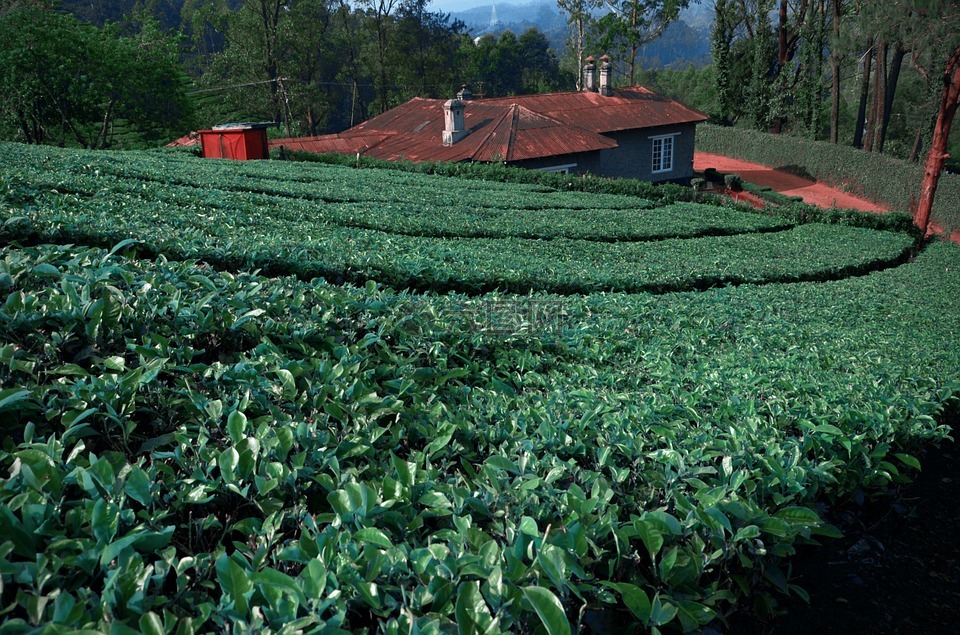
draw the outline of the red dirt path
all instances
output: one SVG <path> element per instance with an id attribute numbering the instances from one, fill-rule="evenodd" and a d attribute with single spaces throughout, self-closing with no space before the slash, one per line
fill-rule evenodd
<path id="1" fill-rule="evenodd" d="M 694 170 L 700 173 L 711 167 L 722 173 L 736 173 L 745 181 L 761 186 L 771 187 L 774 191 L 791 196 L 801 196 L 806 203 L 825 208 L 834 207 L 856 209 L 862 211 L 882 213 L 890 211 L 889 207 L 851 195 L 816 181 L 771 168 L 763 165 L 715 154 L 696 152 L 694 156 Z M 755 206 L 762 205 L 758 198 L 742 191 L 735 196 Z M 943 229 L 931 222 L 927 234 L 944 234 Z M 960 245 L 960 229 L 953 231 L 947 239 Z"/>
<path id="2" fill-rule="evenodd" d="M 762 165 L 714 154 L 696 152 L 694 156 L 694 170 L 700 172 L 712 167 L 722 173 L 736 173 L 745 181 L 761 186 L 771 187 L 774 191 L 791 196 L 801 196 L 806 203 L 827 208 L 833 207 L 854 209 L 872 212 L 884 212 L 891 211 L 887 207 L 846 193 L 818 182 L 784 172 Z"/>

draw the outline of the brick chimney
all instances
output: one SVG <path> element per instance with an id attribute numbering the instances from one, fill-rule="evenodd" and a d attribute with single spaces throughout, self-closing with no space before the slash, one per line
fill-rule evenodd
<path id="1" fill-rule="evenodd" d="M 445 129 L 442 134 L 442 140 L 443 146 L 451 146 L 466 136 L 470 132 L 465 129 L 464 120 L 464 102 L 459 99 L 452 99 L 447 101 L 443 104 Z"/>
<path id="2" fill-rule="evenodd" d="M 465 102 L 473 99 L 473 95 L 466 84 L 463 84 L 460 91 L 458 92 L 457 97 L 459 100 Z"/>
<path id="3" fill-rule="evenodd" d="M 583 68 L 583 80 L 582 91 L 597 92 L 596 81 L 596 72 L 595 59 L 592 55 L 585 59 L 585 64 Z"/>
<path id="4" fill-rule="evenodd" d="M 600 70 L 599 93 L 604 96 L 611 96 L 613 92 L 611 84 L 612 64 L 608 55 L 603 55 L 600 59 Z"/>

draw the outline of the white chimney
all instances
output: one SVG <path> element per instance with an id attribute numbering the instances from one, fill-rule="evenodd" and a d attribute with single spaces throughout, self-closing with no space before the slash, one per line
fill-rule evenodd
<path id="1" fill-rule="evenodd" d="M 464 120 L 464 103 L 458 99 L 453 99 L 446 101 L 443 105 L 445 127 L 442 136 L 443 146 L 451 146 L 466 136 L 469 132 L 465 129 Z"/>
<path id="2" fill-rule="evenodd" d="M 588 56 L 585 61 L 586 62 L 583 68 L 583 91 L 595 92 L 597 91 L 596 82 L 596 67 L 594 63 L 595 59 L 593 56 Z"/>
<path id="3" fill-rule="evenodd" d="M 611 83 L 612 65 L 609 56 L 603 55 L 600 59 L 600 70 L 599 93 L 604 96 L 611 96 L 613 93 Z"/>

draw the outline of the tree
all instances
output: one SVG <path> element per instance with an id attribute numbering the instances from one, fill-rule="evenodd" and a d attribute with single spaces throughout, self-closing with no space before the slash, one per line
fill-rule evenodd
<path id="1" fill-rule="evenodd" d="M 842 56 L 840 48 L 840 27 L 843 8 L 842 0 L 832 0 L 832 12 L 831 16 L 832 26 L 832 37 L 830 43 L 832 76 L 831 81 L 830 143 L 838 144 L 839 132 L 840 106 L 841 76 L 841 62 Z"/>
<path id="2" fill-rule="evenodd" d="M 120 37 L 115 31 L 81 23 L 74 17 L 34 6 L 18 6 L 0 14 L 0 39 L 5 43 L 0 52 L 0 116 L 4 128 L 28 143 L 54 142 L 62 146 L 72 142 L 88 148 L 103 148 L 109 146 L 115 122 L 121 119 L 134 129 L 141 140 L 149 142 L 179 134 L 191 123 L 192 105 L 186 94 L 184 76 L 178 64 L 178 50 L 175 42 L 163 36 L 155 22 L 147 20 L 136 37 Z"/>
<path id="3" fill-rule="evenodd" d="M 618 50 L 618 58 L 626 61 L 629 84 L 635 85 L 637 55 L 641 46 L 657 39 L 671 22 L 676 21 L 680 10 L 689 5 L 689 0 L 602 0 L 609 12 L 597 22 L 597 28 L 601 36 L 600 48 L 604 50 Z"/>
<path id="4" fill-rule="evenodd" d="M 395 37 L 390 53 L 396 79 L 403 100 L 415 96 L 432 97 L 451 96 L 456 93 L 463 79 L 459 77 L 457 60 L 461 43 L 461 34 L 467 29 L 461 21 L 451 23 L 449 14 L 427 11 L 428 0 L 407 0 L 397 11 Z"/>
<path id="5" fill-rule="evenodd" d="M 947 146 L 952 126 L 960 100 L 960 0 L 920 1 L 916 5 L 914 29 L 909 29 L 904 38 L 908 42 L 912 41 L 915 50 L 931 49 L 935 52 L 929 57 L 930 75 L 938 78 L 941 89 L 936 121 L 930 148 L 927 154 L 917 207 L 914 216 L 916 225 L 925 232 L 928 227 L 940 176 L 948 157 Z"/>
<path id="6" fill-rule="evenodd" d="M 517 42 L 520 65 L 521 79 L 520 94 L 533 94 L 550 92 L 559 88 L 559 61 L 550 48 L 547 37 L 535 27 L 531 27 L 520 36 Z"/>
<path id="7" fill-rule="evenodd" d="M 567 14 L 567 21 L 570 31 L 567 41 L 568 48 L 573 52 L 576 78 L 576 87 L 578 91 L 582 89 L 582 70 L 585 58 L 585 49 L 587 41 L 587 30 L 592 21 L 591 11 L 598 6 L 598 0 L 557 0 L 558 7 Z"/>
<path id="8" fill-rule="evenodd" d="M 734 40 L 735 26 L 731 17 L 731 0 L 715 0 L 714 21 L 711 40 L 711 53 L 714 67 L 718 107 L 718 119 L 725 125 L 732 123 L 734 107 L 732 96 L 731 73 L 731 46 Z"/>
<path id="9" fill-rule="evenodd" d="M 364 8 L 368 19 L 366 25 L 373 37 L 373 44 L 372 65 L 375 69 L 376 86 L 378 107 L 381 113 L 386 112 L 391 106 L 392 68 L 390 52 L 395 24 L 393 17 L 395 12 L 401 4 L 401 0 L 359 0 L 359 4 Z"/>

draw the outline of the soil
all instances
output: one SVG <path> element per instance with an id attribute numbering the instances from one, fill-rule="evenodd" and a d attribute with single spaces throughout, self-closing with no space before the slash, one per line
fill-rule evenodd
<path id="1" fill-rule="evenodd" d="M 790 196 L 801 196 L 806 203 L 823 207 L 849 208 L 873 212 L 886 212 L 890 210 L 883 205 L 860 198 L 810 179 L 780 171 L 758 164 L 713 154 L 696 152 L 694 156 L 694 171 L 702 172 L 709 168 L 713 168 L 722 173 L 736 173 L 745 181 L 761 186 L 771 187 L 774 191 Z"/>

